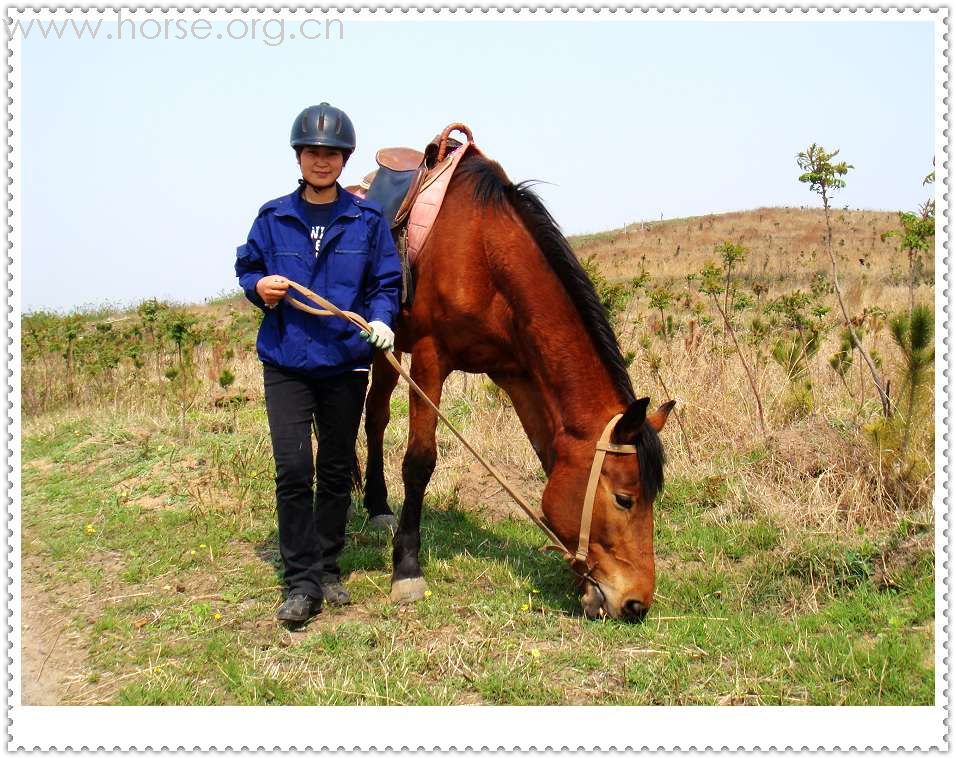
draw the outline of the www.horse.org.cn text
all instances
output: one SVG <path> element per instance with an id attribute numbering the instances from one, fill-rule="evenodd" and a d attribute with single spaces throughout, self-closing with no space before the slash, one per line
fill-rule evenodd
<path id="1" fill-rule="evenodd" d="M 253 40 L 274 47 L 293 40 L 318 41 L 344 40 L 344 25 L 341 19 L 316 17 L 287 22 L 285 18 L 233 18 L 226 22 L 215 22 L 205 18 L 168 17 L 160 18 L 124 18 L 121 10 L 109 17 L 76 19 L 27 17 L 7 19 L 7 39 L 38 37 L 45 40 L 77 40 L 125 42 L 165 40 Z"/>

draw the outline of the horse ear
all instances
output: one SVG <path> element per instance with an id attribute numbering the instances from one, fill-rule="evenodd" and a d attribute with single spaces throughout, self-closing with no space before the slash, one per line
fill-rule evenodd
<path id="1" fill-rule="evenodd" d="M 612 437 L 615 442 L 622 444 L 634 443 L 638 438 L 639 431 L 646 418 L 646 412 L 650 399 L 646 397 L 633 401 L 615 426 Z"/>
<path id="2" fill-rule="evenodd" d="M 647 418 L 648 423 L 659 433 L 662 429 L 666 422 L 670 412 L 676 404 L 676 400 L 669 400 L 663 404 Z"/>

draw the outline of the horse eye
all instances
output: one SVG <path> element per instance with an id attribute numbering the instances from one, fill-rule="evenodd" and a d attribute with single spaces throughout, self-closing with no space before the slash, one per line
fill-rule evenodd
<path id="1" fill-rule="evenodd" d="M 619 506 L 626 509 L 630 509 L 633 505 L 633 500 L 631 496 L 622 494 L 615 494 L 615 498 L 618 505 Z"/>

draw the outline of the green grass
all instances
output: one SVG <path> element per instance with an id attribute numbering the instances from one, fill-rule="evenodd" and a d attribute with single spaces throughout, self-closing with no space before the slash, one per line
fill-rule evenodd
<path id="1" fill-rule="evenodd" d="M 934 702 L 933 638 L 934 578 L 931 527 L 904 519 L 879 535 L 825 535 L 774 522 L 746 504 L 726 508 L 731 483 L 720 478 L 670 479 L 657 506 L 655 543 L 659 562 L 658 598 L 643 625 L 582 619 L 571 576 L 559 556 L 539 550 L 543 538 L 528 521 L 491 521 L 457 506 L 451 494 L 428 495 L 422 526 L 424 567 L 431 594 L 413 607 L 396 607 L 389 602 L 390 544 L 382 534 L 365 531 L 361 508 L 352 521 L 342 565 L 356 604 L 344 610 L 327 609 L 302 631 L 290 632 L 272 622 L 280 598 L 270 451 L 261 444 L 265 421 L 245 409 L 237 432 L 215 432 L 217 424 L 204 424 L 185 445 L 176 441 L 174 424 L 143 441 L 124 433 L 122 422 L 80 418 L 23 437 L 23 547 L 25 578 L 45 589 L 86 641 L 84 680 L 69 690 L 69 703 L 158 704 L 926 704 Z"/>

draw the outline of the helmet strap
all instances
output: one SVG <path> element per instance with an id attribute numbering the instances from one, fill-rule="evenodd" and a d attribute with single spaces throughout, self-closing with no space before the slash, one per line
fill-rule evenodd
<path id="1" fill-rule="evenodd" d="M 300 178 L 298 181 L 300 188 L 304 188 L 307 184 L 315 193 L 320 193 L 324 189 L 317 186 L 307 182 L 304 178 Z"/>

